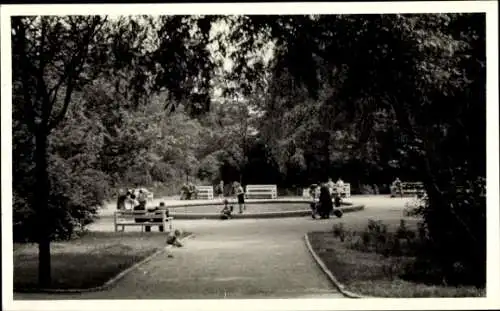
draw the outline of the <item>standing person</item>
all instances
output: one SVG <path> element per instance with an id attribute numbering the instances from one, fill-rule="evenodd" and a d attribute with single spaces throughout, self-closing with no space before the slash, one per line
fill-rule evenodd
<path id="1" fill-rule="evenodd" d="M 337 192 L 340 197 L 343 195 L 341 194 L 345 194 L 344 187 L 345 185 L 342 179 L 340 178 L 339 178 L 336 183 Z"/>
<path id="2" fill-rule="evenodd" d="M 220 199 L 221 197 L 221 200 L 224 196 L 224 182 L 222 179 L 219 183 L 219 184 L 216 189 L 217 189 L 217 193 Z"/>
<path id="3" fill-rule="evenodd" d="M 243 210 L 247 210 L 246 209 L 244 198 L 244 190 L 241 184 L 237 182 L 235 182 L 235 190 L 238 201 L 239 209 L 239 213 L 243 213 Z"/>
<path id="4" fill-rule="evenodd" d="M 141 210 L 146 210 L 147 198 L 148 200 L 147 193 L 142 189 L 140 189 L 138 195 L 137 200 L 138 198 L 139 207 L 140 205 Z"/>
<path id="5" fill-rule="evenodd" d="M 395 190 L 395 194 L 399 194 L 402 198 L 403 196 L 402 185 L 401 181 L 397 176 L 393 183 L 393 187 Z"/>
<path id="6" fill-rule="evenodd" d="M 196 199 L 197 198 L 196 189 L 195 185 L 191 182 L 188 182 L 187 186 L 188 190 L 188 200 Z"/>
<path id="7" fill-rule="evenodd" d="M 127 198 L 127 193 L 122 189 L 120 189 L 119 192 L 117 200 L 117 210 L 124 210 L 126 209 L 125 205 Z"/>
<path id="8" fill-rule="evenodd" d="M 316 215 L 318 214 L 318 204 L 317 199 L 318 195 L 317 191 L 318 187 L 317 184 L 311 184 L 309 188 L 309 194 L 312 199 L 312 202 L 310 203 L 311 211 L 312 214 L 311 215 L 313 219 L 316 219 Z"/>
<path id="9" fill-rule="evenodd" d="M 332 198 L 329 191 L 328 187 L 325 185 L 320 188 L 319 202 L 320 206 L 320 213 L 321 219 L 325 219 L 329 218 L 330 214 L 331 213 L 333 209 L 333 205 Z"/>
<path id="10" fill-rule="evenodd" d="M 331 195 L 333 195 L 334 190 L 335 186 L 335 184 L 332 179 L 333 178 L 328 178 L 328 180 L 327 185 Z"/>
<path id="11" fill-rule="evenodd" d="M 188 198 L 188 187 L 186 183 L 184 183 L 181 188 L 180 196 L 180 200 L 187 200 Z"/>
<path id="12" fill-rule="evenodd" d="M 309 188 L 309 194 L 314 201 L 318 198 L 318 185 L 316 184 L 311 184 L 311 186 Z"/>

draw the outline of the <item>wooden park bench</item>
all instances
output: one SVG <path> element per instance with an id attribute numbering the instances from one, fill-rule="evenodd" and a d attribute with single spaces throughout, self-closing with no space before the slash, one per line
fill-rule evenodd
<path id="1" fill-rule="evenodd" d="M 302 197 L 307 198 L 311 198 L 311 196 L 309 192 L 310 190 L 310 188 L 303 188 L 302 195 Z"/>
<path id="2" fill-rule="evenodd" d="M 213 186 L 196 186 L 196 198 L 199 199 L 203 199 L 210 200 L 214 199 L 214 191 Z"/>
<path id="3" fill-rule="evenodd" d="M 118 229 L 121 225 L 121 232 L 125 231 L 125 226 L 141 226 L 141 232 L 143 232 L 145 227 L 158 226 L 160 229 L 162 225 L 165 231 L 172 231 L 172 223 L 173 217 L 166 217 L 166 210 L 150 211 L 141 211 L 121 210 L 114 213 L 114 222 L 115 232 L 118 232 Z"/>
<path id="4" fill-rule="evenodd" d="M 268 196 L 272 199 L 278 198 L 277 197 L 277 186 L 275 185 L 247 185 L 246 188 L 246 196 L 247 198 L 254 197 L 268 197 Z"/>
<path id="5" fill-rule="evenodd" d="M 401 182 L 401 185 L 399 190 L 395 185 L 391 185 L 391 197 L 400 196 L 410 195 L 411 196 L 416 195 L 420 192 L 424 192 L 424 187 L 422 182 Z"/>
<path id="6" fill-rule="evenodd" d="M 341 189 L 340 194 L 341 197 L 344 198 L 350 198 L 351 194 L 351 188 L 349 183 L 345 183 L 343 189 Z M 304 188 L 303 191 L 302 196 L 307 198 L 311 198 L 311 196 L 309 193 L 309 188 Z M 337 187 L 335 184 L 332 195 L 334 193 L 336 192 Z"/>
<path id="7" fill-rule="evenodd" d="M 139 190 L 142 190 L 146 192 L 147 196 L 147 198 L 148 202 L 152 202 L 154 198 L 154 194 L 148 190 L 144 188 L 136 188 L 138 189 L 133 189 L 133 193 L 137 198 L 139 195 Z"/>
<path id="8" fill-rule="evenodd" d="M 302 197 L 310 199 L 313 199 L 313 198 L 310 193 L 310 188 L 303 188 L 302 195 Z M 319 195 L 319 190 L 318 188 L 316 195 L 316 197 L 314 199 L 318 199 Z"/>
<path id="9" fill-rule="evenodd" d="M 333 192 L 334 193 L 337 191 L 341 192 L 340 193 L 340 197 L 343 198 L 350 198 L 351 196 L 351 188 L 350 183 L 344 183 L 342 189 L 338 189 L 340 188 L 336 185 L 334 185 Z"/>

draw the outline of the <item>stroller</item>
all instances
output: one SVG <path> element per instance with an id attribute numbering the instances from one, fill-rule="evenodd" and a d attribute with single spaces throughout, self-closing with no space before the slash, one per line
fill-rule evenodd
<path id="1" fill-rule="evenodd" d="M 340 208 L 340 203 L 341 201 L 339 197 L 335 197 L 334 206 L 332 213 L 338 218 L 340 218 L 343 216 L 343 212 Z M 312 219 L 316 219 L 318 218 L 316 217 L 320 215 L 319 211 L 320 207 L 321 209 L 320 202 L 312 202 L 310 205 L 311 211 L 311 215 Z"/>

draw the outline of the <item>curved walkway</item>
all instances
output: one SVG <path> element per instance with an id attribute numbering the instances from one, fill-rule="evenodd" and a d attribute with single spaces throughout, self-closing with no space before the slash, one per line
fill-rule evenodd
<path id="1" fill-rule="evenodd" d="M 353 222 L 366 224 L 366 219 L 374 214 L 382 216 L 391 214 L 400 218 L 402 202 L 385 200 L 378 207 L 372 208 L 375 202 L 367 198 L 370 202 L 365 211 L 346 214 L 344 219 L 314 220 L 307 217 L 279 219 L 243 219 L 226 221 L 214 220 L 184 220 L 176 221 L 176 226 L 187 231 L 195 232 L 196 236 L 187 241 L 184 248 L 175 249 L 161 255 L 127 275 L 112 288 L 106 291 L 93 293 L 60 295 L 32 294 L 16 294 L 15 299 L 166 299 L 231 298 L 339 298 L 343 297 L 334 287 L 316 264 L 308 252 L 303 239 L 304 232 L 315 230 L 321 231 L 330 230 L 333 223 L 341 221 L 346 223 Z M 94 226 L 93 230 L 112 230 L 111 220 L 103 219 Z"/>

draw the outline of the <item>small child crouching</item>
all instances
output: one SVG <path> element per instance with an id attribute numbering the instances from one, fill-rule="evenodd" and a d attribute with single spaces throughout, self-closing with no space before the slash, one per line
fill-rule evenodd
<path id="1" fill-rule="evenodd" d="M 231 219 L 231 215 L 233 211 L 233 206 L 230 206 L 228 200 L 224 200 L 224 206 L 220 213 L 221 214 L 220 217 L 222 220 L 226 220 Z"/>
<path id="2" fill-rule="evenodd" d="M 181 234 L 182 234 L 180 230 L 177 229 L 173 232 L 171 232 L 168 234 L 166 243 L 169 245 L 171 245 L 174 247 L 181 247 L 183 246 L 181 242 L 179 241 Z"/>

